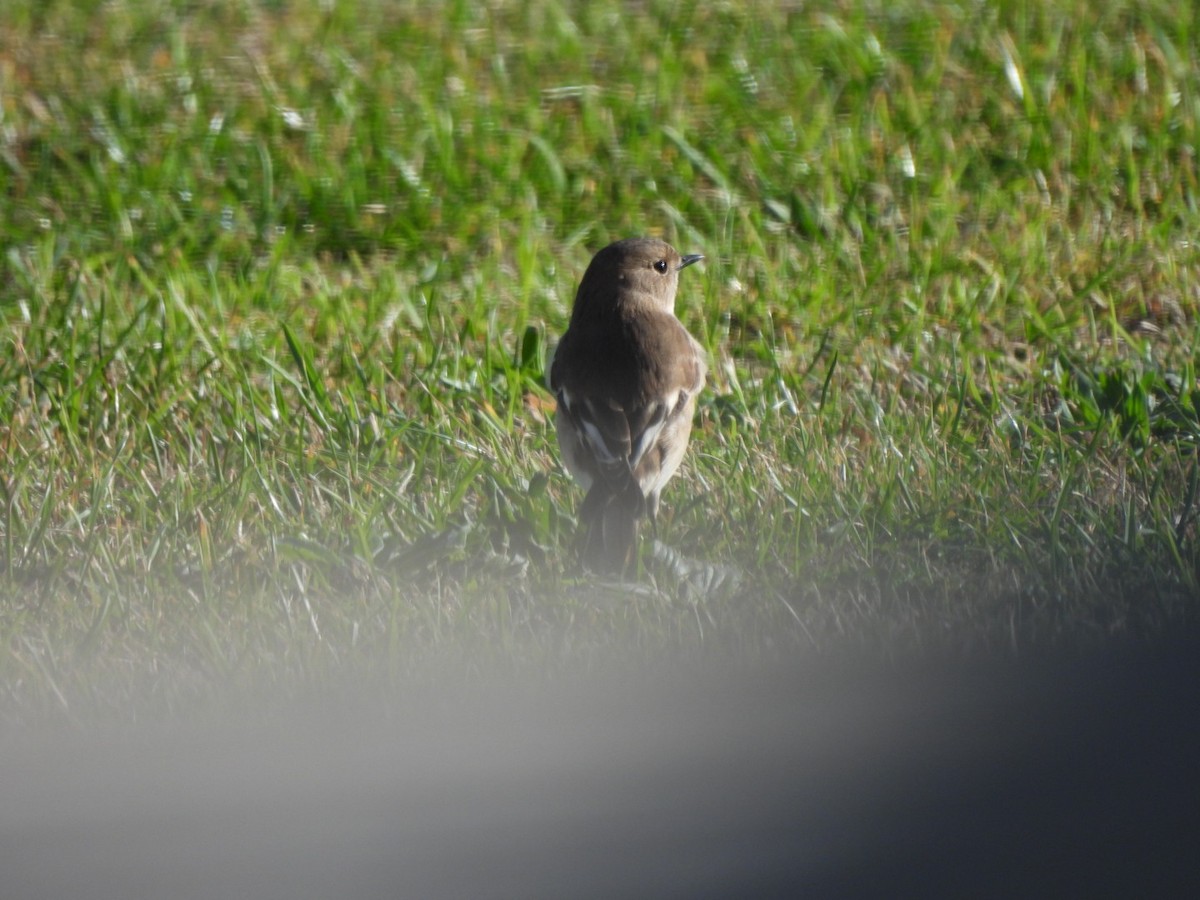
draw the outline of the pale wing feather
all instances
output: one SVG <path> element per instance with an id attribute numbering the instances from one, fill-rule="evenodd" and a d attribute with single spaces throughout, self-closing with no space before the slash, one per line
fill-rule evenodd
<path id="1" fill-rule="evenodd" d="M 579 420 L 587 446 L 598 463 L 602 465 L 614 465 L 622 460 L 610 449 L 604 435 L 595 422 L 585 416 L 580 416 Z"/>
<path id="2" fill-rule="evenodd" d="M 636 469 L 644 456 L 656 443 L 668 418 L 669 404 L 663 401 L 658 401 L 652 405 L 653 412 L 642 431 L 636 436 L 632 446 L 629 460 L 631 468 Z"/>

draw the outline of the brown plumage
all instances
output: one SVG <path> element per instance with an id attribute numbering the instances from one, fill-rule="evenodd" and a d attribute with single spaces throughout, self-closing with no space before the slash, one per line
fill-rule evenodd
<path id="1" fill-rule="evenodd" d="M 616 241 L 596 254 L 580 282 L 569 327 L 559 343 L 549 370 L 549 384 L 557 398 L 556 428 L 565 466 L 588 492 L 580 509 L 584 561 L 601 572 L 626 572 L 636 557 L 638 526 L 643 517 L 655 518 L 662 489 L 678 468 L 688 442 L 697 395 L 704 383 L 706 370 L 702 349 L 673 314 L 679 271 L 703 258 L 699 255 L 682 256 L 666 242 L 648 237 Z"/>

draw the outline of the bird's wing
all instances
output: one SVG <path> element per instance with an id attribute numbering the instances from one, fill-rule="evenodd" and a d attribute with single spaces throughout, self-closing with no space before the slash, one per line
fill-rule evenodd
<path id="1" fill-rule="evenodd" d="M 655 354 L 658 358 L 671 360 L 671 365 L 657 369 L 658 378 L 651 382 L 643 401 L 626 410 L 631 436 L 630 464 L 636 470 L 647 452 L 657 444 L 665 428 L 670 429 L 675 419 L 691 415 L 690 401 L 702 388 L 706 373 L 702 350 L 692 337 L 673 319 L 670 324 L 675 327 L 660 327 L 655 335 Z"/>
<path id="2" fill-rule="evenodd" d="M 655 445 L 675 406 L 670 397 L 656 397 L 647 404 L 631 412 L 635 423 L 631 427 L 631 447 L 629 455 L 629 465 L 636 470 L 647 452 Z"/>
<path id="3" fill-rule="evenodd" d="M 616 468 L 627 469 L 632 445 L 629 422 L 624 409 L 615 401 L 610 398 L 601 398 L 574 393 L 564 386 L 560 386 L 557 392 L 558 403 L 565 411 L 585 447 L 602 469 Z"/>

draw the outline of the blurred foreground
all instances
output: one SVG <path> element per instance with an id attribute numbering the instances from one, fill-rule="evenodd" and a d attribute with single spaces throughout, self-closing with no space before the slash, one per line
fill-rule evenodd
<path id="1" fill-rule="evenodd" d="M 5 739 L 6 774 L 0 787 L 0 872 L 9 898 L 608 897 L 843 896 L 1199 896 L 1200 642 L 1179 639 L 1152 647 L 1114 649 L 1071 660 L 867 667 L 823 663 L 738 671 L 682 665 L 546 687 L 512 682 L 373 702 L 335 702 L 268 710 L 235 721 L 148 726 L 111 733 L 29 734 Z"/>

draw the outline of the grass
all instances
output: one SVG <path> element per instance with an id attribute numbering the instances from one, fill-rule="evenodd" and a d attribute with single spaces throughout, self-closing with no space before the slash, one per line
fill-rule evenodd
<path id="1" fill-rule="evenodd" d="M 679 648 L 750 657 L 831 652 L 849 642 L 886 654 L 930 646 L 964 653 L 1088 646 L 1116 635 L 1153 636 L 1196 619 L 1199 398 L 1195 371 L 1200 284 L 1196 160 L 1200 90 L 1196 16 L 1168 2 L 837 3 L 324 3 L 12 0 L 0 41 L 0 700 L 3 717 L 120 715 L 217 701 L 249 683 L 314 686 L 362 666 L 409 678 L 431 654 L 557 672 L 623 651 L 648 656 Z M 714 579 L 661 567 L 638 588 L 588 587 L 568 557 L 579 494 L 558 467 L 542 367 L 590 254 L 611 238 L 656 233 L 708 260 L 683 278 L 679 314 L 713 359 L 687 464 L 666 493 L 659 537 Z"/>

